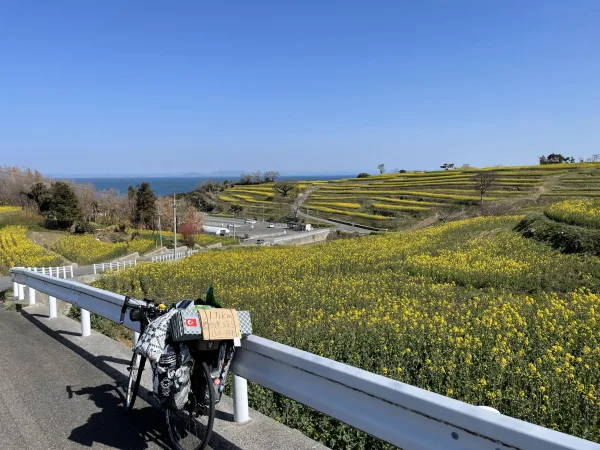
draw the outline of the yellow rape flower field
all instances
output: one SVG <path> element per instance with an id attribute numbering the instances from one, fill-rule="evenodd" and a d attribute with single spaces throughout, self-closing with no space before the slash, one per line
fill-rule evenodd
<path id="1" fill-rule="evenodd" d="M 3 213 L 20 211 L 22 209 L 21 207 L 13 206 L 1 206 L 0 204 L 0 214 Z"/>
<path id="2" fill-rule="evenodd" d="M 476 405 L 489 405 L 508 415 L 588 439 L 600 442 L 600 259 L 593 257 L 564 255 L 511 231 L 521 217 L 485 217 L 459 221 L 421 230 L 329 242 L 311 246 L 235 249 L 200 253 L 178 263 L 141 264 L 137 268 L 104 277 L 96 284 L 102 288 L 139 297 L 147 296 L 172 300 L 198 297 L 213 283 L 218 298 L 228 307 L 251 310 L 255 334 Z M 334 448 L 387 448 L 385 444 L 268 391 L 252 386 L 252 406 Z"/>
<path id="3" fill-rule="evenodd" d="M 600 229 L 600 200 L 596 199 L 592 200 L 574 200 L 567 200 L 552 204 L 546 210 L 546 215 L 552 219 L 570 224 L 591 228 Z"/>
<path id="4" fill-rule="evenodd" d="M 53 266 L 60 265 L 62 260 L 60 256 L 41 247 L 35 244 L 26 237 L 27 228 L 23 226 L 14 226 L 10 225 L 0 229 L 0 273 L 7 273 L 8 269 L 12 266 L 34 267 Z"/>
<path id="5" fill-rule="evenodd" d="M 141 254 L 147 252 L 155 247 L 155 242 L 148 239 L 138 239 L 124 242 L 114 243 L 103 242 L 98 240 L 92 235 L 67 235 L 56 240 L 52 246 L 52 250 L 79 264 L 84 265 L 108 261 L 130 253 L 138 252 Z"/>

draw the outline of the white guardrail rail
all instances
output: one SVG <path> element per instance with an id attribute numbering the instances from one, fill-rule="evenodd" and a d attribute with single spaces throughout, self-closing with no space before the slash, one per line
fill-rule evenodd
<path id="1" fill-rule="evenodd" d="M 59 267 L 28 267 L 27 269 L 34 272 L 38 272 L 44 274 L 61 278 L 73 278 L 73 266 L 61 266 Z"/>
<path id="2" fill-rule="evenodd" d="M 179 252 L 176 252 L 174 257 L 173 252 L 152 256 L 151 259 L 152 262 L 160 262 L 177 259 L 181 259 L 192 255 L 200 251 L 196 249 L 194 250 L 187 250 Z"/>
<path id="3" fill-rule="evenodd" d="M 94 274 L 108 270 L 117 270 L 129 268 L 137 266 L 137 260 L 129 260 L 127 261 L 122 261 L 105 263 L 93 264 L 93 268 Z"/>
<path id="4" fill-rule="evenodd" d="M 474 406 L 375 374 L 256 336 L 251 336 L 242 341 L 242 346 L 236 353 L 233 366 L 234 421 L 238 422 L 248 421 L 247 379 L 406 450 L 526 450 L 600 450 L 600 445 L 595 443 L 503 415 L 489 408 Z M 124 296 L 72 281 L 52 277 L 20 268 L 10 269 L 13 282 L 44 293 L 82 307 L 82 336 L 90 335 L 89 312 L 94 313 L 115 322 L 119 321 Z M 126 314 L 124 325 L 135 332 L 139 332 L 139 323 L 130 321 Z M 56 317 L 56 304 L 50 303 L 50 317 Z"/>

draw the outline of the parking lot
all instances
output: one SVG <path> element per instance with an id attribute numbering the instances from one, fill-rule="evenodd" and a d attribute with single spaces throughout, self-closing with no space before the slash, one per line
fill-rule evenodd
<path id="1" fill-rule="evenodd" d="M 306 232 L 290 230 L 286 226 L 286 224 L 275 224 L 270 228 L 268 222 L 258 222 L 254 224 L 246 223 L 244 219 L 218 218 L 217 217 L 205 217 L 205 225 L 210 226 L 214 226 L 228 228 L 230 232 L 229 236 L 233 237 L 235 232 L 236 237 L 247 234 L 251 240 L 241 242 L 242 245 L 255 245 L 257 239 L 264 239 L 267 244 L 277 238 L 293 235 L 300 235 Z"/>

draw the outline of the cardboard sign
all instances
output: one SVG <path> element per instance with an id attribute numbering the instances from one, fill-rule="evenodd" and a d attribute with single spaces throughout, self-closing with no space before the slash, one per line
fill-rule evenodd
<path id="1" fill-rule="evenodd" d="M 231 340 L 241 338 L 240 324 L 236 310 L 216 308 L 214 309 L 201 309 L 197 311 L 200 319 L 202 331 L 201 339 L 206 340 Z"/>

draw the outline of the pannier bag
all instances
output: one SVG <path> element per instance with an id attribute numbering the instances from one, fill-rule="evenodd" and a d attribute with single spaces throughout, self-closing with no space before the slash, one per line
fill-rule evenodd
<path id="1" fill-rule="evenodd" d="M 134 352 L 149 359 L 151 362 L 157 362 L 163 353 L 166 343 L 167 336 L 170 331 L 169 326 L 170 320 L 177 310 L 172 310 L 155 319 L 148 324 L 143 334 L 141 334 L 136 344 L 133 348 Z"/>
<path id="2" fill-rule="evenodd" d="M 201 328 L 198 313 L 193 309 L 177 309 L 171 320 L 171 336 L 174 341 L 185 341 L 189 340 L 200 339 L 201 335 Z"/>
<path id="3" fill-rule="evenodd" d="M 240 329 L 242 337 L 247 337 L 252 334 L 252 325 L 250 317 L 250 311 L 237 311 L 239 321 L 240 325 Z"/>
<path id="4" fill-rule="evenodd" d="M 215 364 L 210 368 L 210 372 L 213 383 L 212 383 L 215 388 L 218 395 L 217 404 L 220 400 L 225 387 L 225 385 L 231 362 L 235 352 L 235 348 L 231 342 L 222 341 L 219 346 L 219 350 L 218 357 Z"/>
<path id="5" fill-rule="evenodd" d="M 181 410 L 187 402 L 191 387 L 190 376 L 191 372 L 192 360 L 189 349 L 186 344 L 177 342 L 176 343 L 167 345 L 154 370 L 153 390 L 161 405 L 166 408 L 173 410 Z"/>

